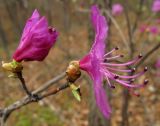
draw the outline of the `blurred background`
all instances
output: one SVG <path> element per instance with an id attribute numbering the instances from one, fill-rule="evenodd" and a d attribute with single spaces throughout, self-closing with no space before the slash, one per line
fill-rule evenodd
<path id="1" fill-rule="evenodd" d="M 90 49 L 94 36 L 94 32 L 91 25 L 89 10 L 92 4 L 98 4 L 102 10 L 103 14 L 107 17 L 109 25 L 109 36 L 107 42 L 107 52 L 116 46 L 120 48 L 119 52 L 125 55 L 123 62 L 136 57 L 139 53 L 146 54 L 160 42 L 160 29 L 159 31 L 160 22 L 158 22 L 159 14 L 151 11 L 153 0 L 0 0 L 0 61 L 12 61 L 12 55 L 18 44 L 26 21 L 31 15 L 34 9 L 38 9 L 41 15 L 46 16 L 50 25 L 56 28 L 59 32 L 59 37 L 57 42 L 50 52 L 47 58 L 42 62 L 24 62 L 24 77 L 30 90 L 36 89 L 47 81 L 60 74 L 65 71 L 68 64 L 71 60 L 77 60 L 83 57 Z M 143 70 L 145 65 L 149 67 L 148 73 L 137 79 L 137 83 L 143 83 L 144 78 L 148 78 L 150 82 L 147 87 L 136 90 L 140 93 L 140 97 L 137 97 L 131 94 L 125 89 L 117 84 L 115 89 L 106 89 L 112 109 L 112 115 L 110 120 L 106 120 L 101 114 L 96 107 L 92 90 L 92 83 L 88 75 L 83 72 L 81 78 L 76 83 L 81 85 L 82 101 L 78 102 L 73 96 L 70 89 L 67 89 L 55 95 L 42 100 L 38 103 L 33 103 L 25 106 L 18 110 L 14 111 L 7 121 L 8 126 L 14 125 L 15 126 L 130 126 L 160 126 L 160 78 L 157 74 L 160 69 L 155 67 L 155 64 L 160 56 L 160 50 L 157 49 L 138 66 L 138 71 Z M 1 68 L 0 69 L 0 108 L 7 106 L 20 99 L 25 95 L 17 79 L 8 78 L 8 73 Z M 119 15 L 112 15 L 112 7 L 115 3 L 119 3 L 124 7 L 124 11 Z M 158 32 L 155 33 L 144 30 L 144 27 L 156 26 Z M 57 85 L 65 83 L 65 79 L 57 83 Z"/>

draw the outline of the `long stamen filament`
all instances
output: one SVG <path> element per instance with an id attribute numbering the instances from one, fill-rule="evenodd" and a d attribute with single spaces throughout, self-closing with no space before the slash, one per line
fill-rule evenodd
<path id="1" fill-rule="evenodd" d="M 106 58 L 103 58 L 107 60 L 107 61 L 112 60 L 118 58 L 123 57 L 123 55 L 119 55 L 115 56 Z"/>
<path id="2" fill-rule="evenodd" d="M 116 50 L 120 49 L 117 47 L 115 47 L 115 48 L 110 51 L 111 52 L 106 53 L 103 57 L 106 57 L 107 56 Z"/>

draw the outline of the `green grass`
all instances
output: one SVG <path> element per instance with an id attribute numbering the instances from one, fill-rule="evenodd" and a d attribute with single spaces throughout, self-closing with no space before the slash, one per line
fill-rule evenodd
<path id="1" fill-rule="evenodd" d="M 20 110 L 16 111 L 12 117 L 15 117 L 16 122 L 15 126 L 44 126 L 42 125 L 47 124 L 47 126 L 63 126 L 63 123 L 59 120 L 58 116 L 55 115 L 53 111 L 52 111 L 47 107 L 43 107 L 36 105 L 32 105 L 32 104 L 28 106 L 23 108 Z"/>

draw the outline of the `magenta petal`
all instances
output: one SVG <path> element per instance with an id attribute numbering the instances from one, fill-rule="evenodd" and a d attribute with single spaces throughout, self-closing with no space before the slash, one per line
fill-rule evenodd
<path id="1" fill-rule="evenodd" d="M 160 59 L 158 59 L 155 65 L 156 68 L 160 68 Z"/>
<path id="2" fill-rule="evenodd" d="M 99 83 L 95 84 L 97 83 L 94 83 L 94 92 L 96 99 L 97 106 L 98 106 L 100 110 L 107 119 L 110 117 L 111 113 L 111 109 L 108 103 L 108 98 L 107 100 L 106 92 L 103 88 L 103 87 L 98 88 L 96 85 L 100 84 Z"/>
<path id="3" fill-rule="evenodd" d="M 33 18 L 37 19 L 40 18 L 40 15 L 37 9 L 35 9 L 31 17 L 31 19 L 35 19 Z"/>
<path id="4" fill-rule="evenodd" d="M 101 16 L 100 11 L 97 6 L 92 6 L 91 11 L 91 18 L 92 22 L 95 32 L 95 36 L 94 43 L 91 49 L 89 54 L 84 57 L 84 58 L 80 60 L 80 67 L 81 69 L 86 71 L 91 77 L 93 81 L 94 92 L 96 100 L 96 103 L 100 110 L 106 118 L 109 118 L 111 111 L 110 107 L 108 103 L 107 97 L 102 85 L 104 84 L 102 82 L 103 76 L 100 71 L 100 61 L 103 57 L 105 52 L 105 40 L 107 36 L 108 28 L 107 21 L 106 23 L 105 17 Z"/>
<path id="5" fill-rule="evenodd" d="M 95 30 L 95 36 L 94 43 L 91 49 L 91 51 L 95 51 L 94 52 L 98 58 L 102 58 L 105 52 L 105 40 L 108 34 L 106 33 L 108 33 L 108 29 L 107 22 L 104 16 L 101 16 L 101 14 L 97 6 L 92 6 L 91 11 L 91 18 L 93 26 Z"/>
<path id="6" fill-rule="evenodd" d="M 151 26 L 150 25 L 149 30 L 152 34 L 158 34 L 159 30 L 157 26 Z"/>
<path id="7" fill-rule="evenodd" d="M 32 15 L 27 21 L 23 31 L 22 38 L 22 39 L 27 35 L 25 34 L 29 34 L 28 33 L 35 24 L 39 21 L 40 17 L 39 12 L 35 9 Z"/>
<path id="8" fill-rule="evenodd" d="M 92 75 L 91 75 L 94 82 L 94 93 L 96 98 L 96 102 L 100 110 L 106 118 L 109 118 L 111 113 L 111 108 L 110 108 L 106 94 L 106 92 L 103 87 L 103 81 L 102 83 L 103 77 L 103 76 L 100 71 L 100 66 L 98 65 L 100 65 L 95 57 L 93 58 L 92 59 L 92 65 L 94 69 L 92 69 Z"/>
<path id="9" fill-rule="evenodd" d="M 13 60 L 14 58 L 17 62 L 26 61 L 40 61 L 44 60 L 44 58 L 48 55 L 49 51 L 56 41 L 58 34 L 54 28 L 50 29 L 49 28 L 47 20 L 45 17 L 40 18 L 40 16 L 37 10 L 35 10 L 32 15 L 30 19 L 29 18 L 23 31 L 23 33 L 20 42 L 20 43 L 18 47 L 13 55 Z"/>

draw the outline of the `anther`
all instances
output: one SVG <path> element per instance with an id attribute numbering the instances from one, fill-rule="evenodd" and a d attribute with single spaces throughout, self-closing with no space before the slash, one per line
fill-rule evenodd
<path id="1" fill-rule="evenodd" d="M 131 72 L 135 72 L 136 68 L 132 68 L 131 71 Z"/>
<path id="2" fill-rule="evenodd" d="M 116 75 L 115 74 L 114 79 L 118 79 L 119 77 L 120 76 Z"/>
<path id="3" fill-rule="evenodd" d="M 144 85 L 147 85 L 149 81 L 147 78 L 145 81 L 144 79 Z"/>
<path id="4" fill-rule="evenodd" d="M 136 79 L 131 79 L 130 82 L 130 84 L 134 82 L 135 80 Z"/>
<path id="5" fill-rule="evenodd" d="M 148 69 L 146 66 L 144 69 L 144 71 L 145 73 Z"/>
<path id="6" fill-rule="evenodd" d="M 115 50 L 118 50 L 120 48 L 116 47 L 115 46 Z"/>
<path id="7" fill-rule="evenodd" d="M 104 62 L 107 62 L 109 60 L 105 59 L 104 58 Z"/>
<path id="8" fill-rule="evenodd" d="M 143 57 L 141 53 L 140 55 L 139 53 L 138 58 L 142 58 Z"/>
<path id="9" fill-rule="evenodd" d="M 48 27 L 48 29 L 49 33 L 53 33 L 53 28 L 52 27 Z"/>
<path id="10" fill-rule="evenodd" d="M 124 57 L 124 55 L 120 55 L 120 57 Z"/>
<path id="11" fill-rule="evenodd" d="M 111 88 L 115 89 L 115 86 L 111 85 Z"/>

